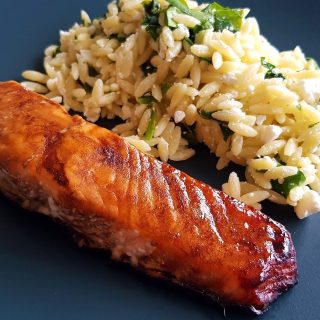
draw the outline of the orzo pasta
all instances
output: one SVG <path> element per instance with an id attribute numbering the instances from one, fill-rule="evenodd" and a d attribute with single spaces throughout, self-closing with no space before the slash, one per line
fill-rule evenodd
<path id="1" fill-rule="evenodd" d="M 106 16 L 92 20 L 85 11 L 81 11 L 82 23 L 77 23 L 67 31 L 61 31 L 59 45 L 49 46 L 45 51 L 44 64 L 45 74 L 34 71 L 24 71 L 25 86 L 63 104 L 65 108 L 82 113 L 88 120 L 95 122 L 101 117 L 112 118 L 119 117 L 125 122 L 112 129 L 139 149 L 164 161 L 172 160 L 177 161 L 184 160 L 195 154 L 190 145 L 191 139 L 205 143 L 219 158 L 217 168 L 222 169 L 232 162 L 246 166 L 246 182 L 240 182 L 236 174 L 231 174 L 228 182 L 223 185 L 223 190 L 232 196 L 260 209 L 259 202 L 266 199 L 293 206 L 300 219 L 320 210 L 320 72 L 314 59 L 306 58 L 299 47 L 291 51 L 279 52 L 262 36 L 255 18 L 247 16 L 250 10 L 225 8 L 216 3 L 198 5 L 195 1 L 175 0 L 121 0 L 109 4 Z"/>

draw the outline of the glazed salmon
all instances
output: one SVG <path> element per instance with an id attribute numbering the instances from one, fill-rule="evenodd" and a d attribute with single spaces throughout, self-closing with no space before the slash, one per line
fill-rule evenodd
<path id="1" fill-rule="evenodd" d="M 61 106 L 39 95 L 26 90 L 15 82 L 0 83 L 0 189 L 5 195 L 21 204 L 24 208 L 46 214 L 61 221 L 70 227 L 80 237 L 79 244 L 111 251 L 114 259 L 128 262 L 152 276 L 169 279 L 175 283 L 189 287 L 203 294 L 218 300 L 225 305 L 238 305 L 252 310 L 257 313 L 264 312 L 277 297 L 297 282 L 297 267 L 294 247 L 289 233 L 284 227 L 253 208 L 242 203 L 170 166 L 140 152 L 114 133 L 85 121 L 81 117 L 68 115 Z"/>

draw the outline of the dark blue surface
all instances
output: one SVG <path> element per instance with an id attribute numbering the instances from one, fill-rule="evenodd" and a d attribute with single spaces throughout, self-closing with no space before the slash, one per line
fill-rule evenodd
<path id="1" fill-rule="evenodd" d="M 151 280 L 128 267 L 112 263 L 105 254 L 99 253 L 77 248 L 66 231 L 45 217 L 24 211 L 0 195 L 0 320 L 33 319 L 58 319 L 62 320 L 101 319 L 212 319 L 249 320 L 257 317 L 226 309 L 226 319 L 221 307 L 208 302 L 184 290 L 156 281 Z M 0 1 L 0 11 L 1 49 L 0 54 L 0 80 L 19 79 L 21 70 L 33 68 L 40 68 L 43 49 L 48 45 L 57 41 L 59 29 L 66 29 L 79 19 L 79 11 L 83 8 L 90 14 L 100 16 L 105 10 L 107 3 L 102 1 L 67 0 L 45 1 Z M 320 256 L 320 215 L 301 221 L 296 219 L 293 212 L 280 206 L 266 204 L 264 211 L 281 221 L 292 232 L 297 252 L 299 267 L 299 284 L 279 299 L 266 314 L 258 318 L 265 320 L 301 320 L 320 320 L 320 278 L 319 274 Z M 281 50 L 293 49 L 298 43 L 308 56 L 320 57 L 320 23 L 319 19 L 320 1 L 289 1 L 269 0 L 231 1 L 223 2 L 232 6 L 251 7 L 251 14 L 258 17 L 263 34 Z M 203 146 L 193 159 L 175 165 L 197 178 L 217 187 L 225 180 L 230 169 L 218 173 L 214 168 L 215 160 Z"/>

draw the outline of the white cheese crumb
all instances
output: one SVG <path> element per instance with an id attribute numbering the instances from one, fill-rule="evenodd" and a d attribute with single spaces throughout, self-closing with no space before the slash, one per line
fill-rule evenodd
<path id="1" fill-rule="evenodd" d="M 275 140 L 281 135 L 282 131 L 281 127 L 274 125 L 271 125 L 267 126 L 262 126 L 259 131 L 260 131 L 260 136 L 261 140 L 265 143 Z"/>
<path id="2" fill-rule="evenodd" d="M 236 75 L 235 73 L 229 72 L 231 73 L 227 73 L 221 76 L 221 78 L 220 78 L 223 83 L 228 84 L 234 84 L 236 81 L 237 80 Z"/>
<path id="3" fill-rule="evenodd" d="M 316 192 L 312 190 L 308 190 L 310 191 L 305 192 L 301 200 L 300 200 L 295 208 L 295 211 L 298 217 L 298 218 L 302 219 L 307 217 L 320 211 L 320 195 Z"/>
<path id="4" fill-rule="evenodd" d="M 172 32 L 174 39 L 175 40 L 179 41 L 184 39 L 185 38 L 189 38 L 190 34 L 189 35 L 189 30 L 186 26 L 182 24 L 178 24 L 178 28 L 176 29 Z"/>
<path id="5" fill-rule="evenodd" d="M 320 80 L 318 79 L 303 79 L 296 85 L 295 89 L 303 96 L 305 101 L 308 103 L 313 105 L 318 103 L 318 102 L 320 98 Z"/>
<path id="6" fill-rule="evenodd" d="M 293 201 L 297 201 L 301 200 L 304 194 L 304 190 L 303 187 L 299 186 L 296 187 L 290 190 L 289 197 L 290 200 Z"/>
<path id="7" fill-rule="evenodd" d="M 185 117 L 185 112 L 181 111 L 176 111 L 174 114 L 174 119 L 175 123 L 178 123 L 182 121 Z"/>

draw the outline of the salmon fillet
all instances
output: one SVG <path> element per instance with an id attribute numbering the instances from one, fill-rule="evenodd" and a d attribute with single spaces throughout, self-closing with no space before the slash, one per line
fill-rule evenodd
<path id="1" fill-rule="evenodd" d="M 153 276 L 168 279 L 180 285 L 189 287 L 226 305 L 237 305 L 250 309 L 259 314 L 266 310 L 277 296 L 295 284 L 297 279 L 297 267 L 294 247 L 289 232 L 281 225 L 255 209 L 242 203 L 170 166 L 142 153 L 112 132 L 87 122 L 80 117 L 68 115 L 61 106 L 39 95 L 26 90 L 17 83 L 12 81 L 0 83 L 0 189 L 5 195 L 21 204 L 26 209 L 43 213 L 59 220 L 70 227 L 80 237 L 79 244 L 95 248 L 110 250 L 114 259 L 127 262 Z"/>

